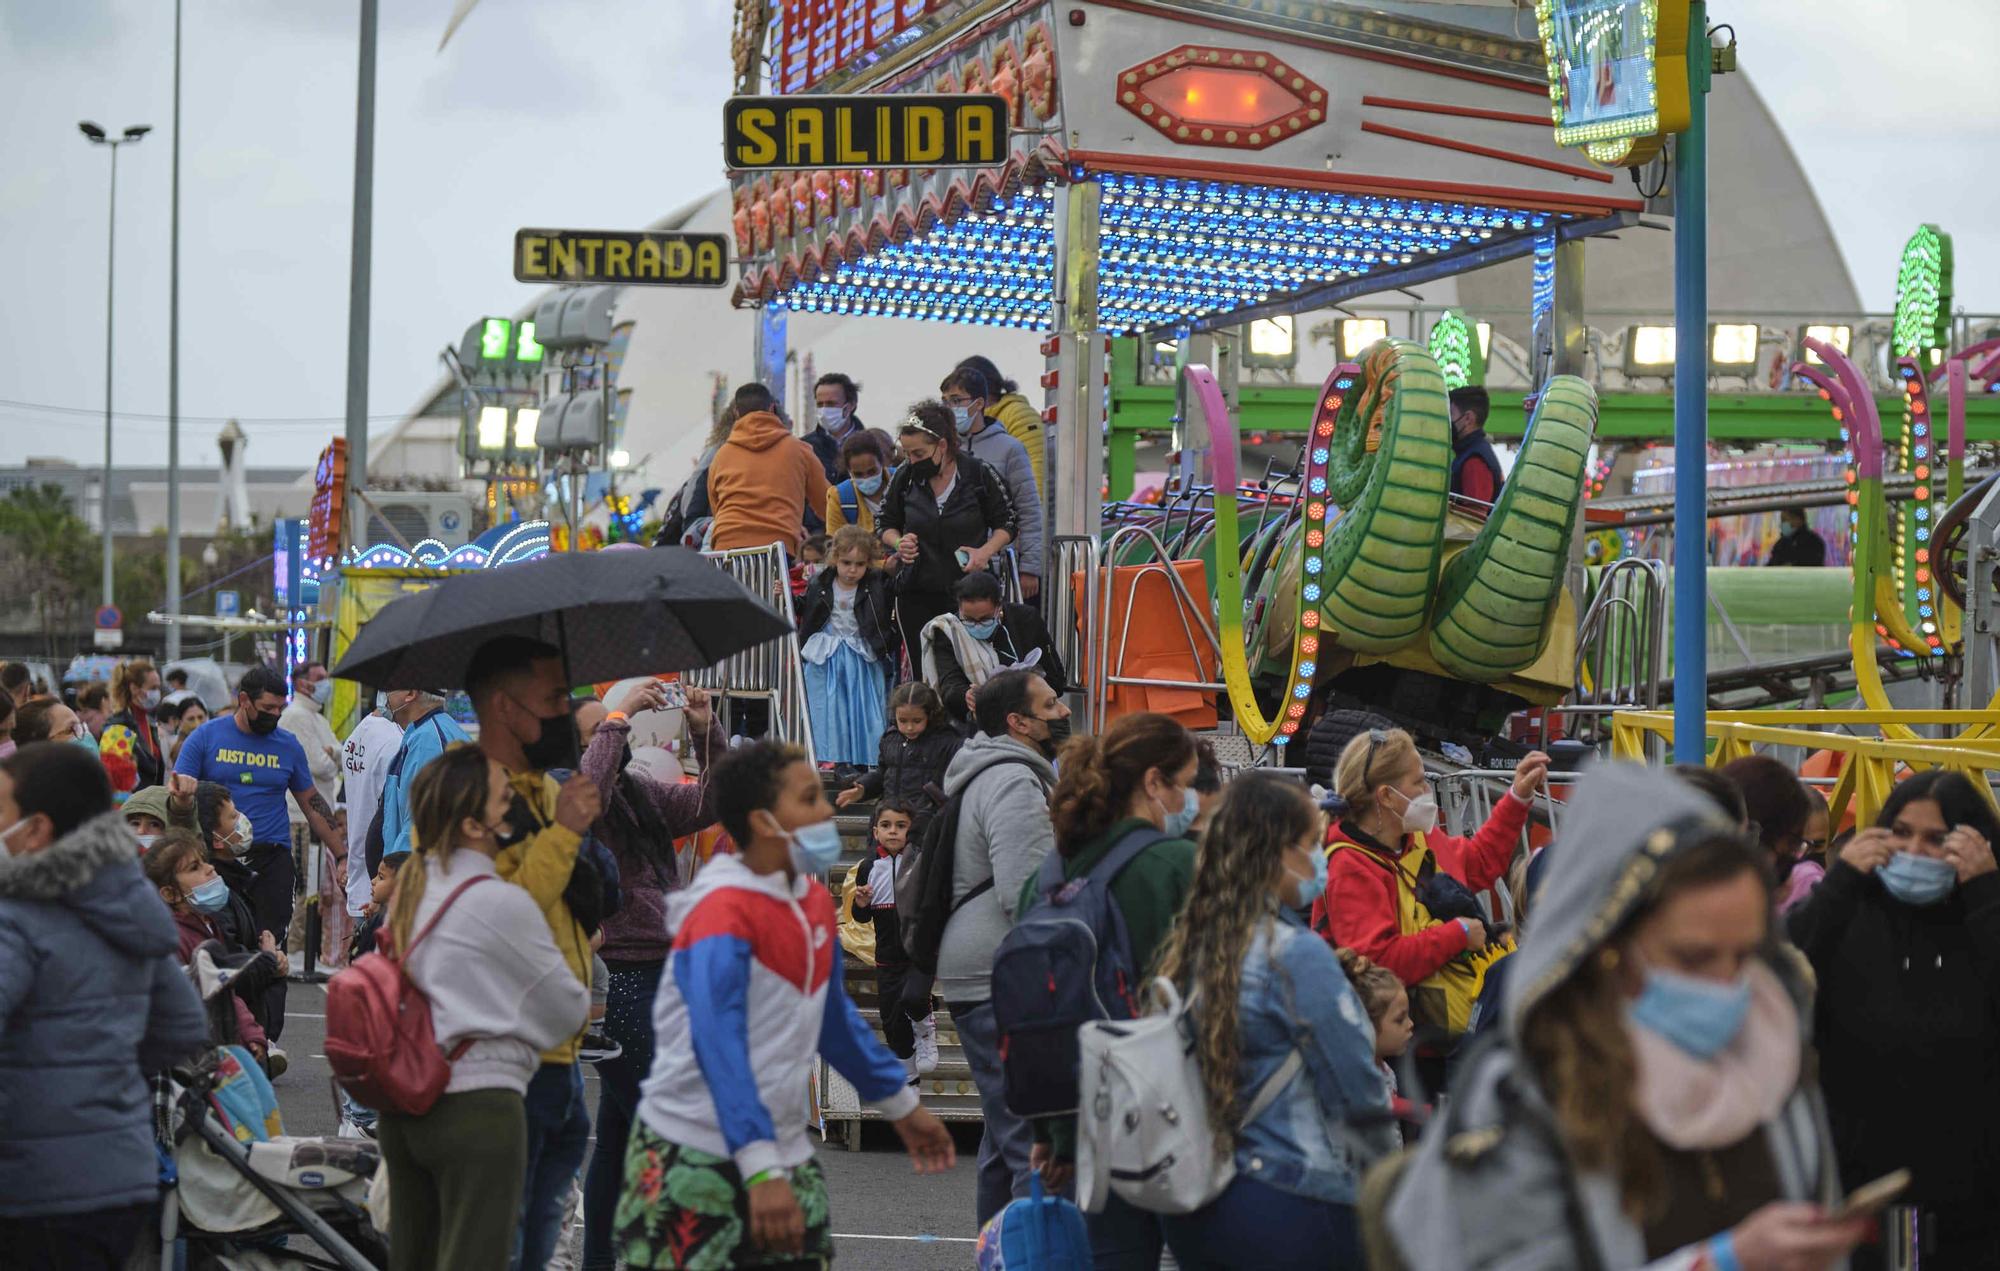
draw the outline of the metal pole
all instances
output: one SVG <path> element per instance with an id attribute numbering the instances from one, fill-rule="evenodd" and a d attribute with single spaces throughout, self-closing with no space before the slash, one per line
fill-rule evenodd
<path id="1" fill-rule="evenodd" d="M 170 218 L 170 258 L 168 491 L 165 610 L 177 618 L 182 604 L 180 569 L 181 565 L 179 463 L 178 370 L 179 333 L 178 280 L 180 208 L 181 78 L 182 0 L 175 0 L 172 163 Z M 182 630 L 179 621 L 169 621 L 166 630 L 165 656 L 169 662 L 182 657 Z"/>
<path id="2" fill-rule="evenodd" d="M 356 132 L 350 267 L 350 295 L 345 429 L 348 494 L 341 534 L 342 552 L 356 540 L 357 519 L 365 518 L 361 497 L 367 486 L 369 341 L 372 222 L 372 181 L 378 0 L 360 0 Z"/>
<path id="3" fill-rule="evenodd" d="M 1676 356 L 1674 377 L 1676 538 L 1674 562 L 1674 757 L 1676 762 L 1702 764 L 1706 756 L 1707 505 L 1706 492 L 1707 402 L 1707 248 L 1706 97 L 1710 72 L 1705 2 L 1693 0 L 1689 14 L 1690 125 L 1674 143 Z"/>
<path id="4" fill-rule="evenodd" d="M 113 351 L 114 335 L 116 178 L 119 140 L 111 140 L 111 170 L 107 241 L 107 302 L 105 380 L 104 458 L 100 508 L 100 525 L 102 541 L 102 605 L 113 605 L 114 559 L 111 514 L 113 447 Z"/>

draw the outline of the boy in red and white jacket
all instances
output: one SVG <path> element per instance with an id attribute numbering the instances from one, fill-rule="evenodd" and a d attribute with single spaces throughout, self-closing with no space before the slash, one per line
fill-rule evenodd
<path id="1" fill-rule="evenodd" d="M 654 1012 L 659 1047 L 628 1148 L 616 1244 L 629 1267 L 733 1265 L 742 1257 L 830 1259 L 833 1245 L 825 1187 L 808 1139 L 808 1074 L 819 1053 L 893 1124 L 921 1173 L 944 1170 L 956 1161 L 950 1135 L 907 1086 L 904 1066 L 877 1041 L 842 988 L 835 905 L 819 877 L 839 859 L 840 841 L 816 771 L 797 747 L 767 742 L 736 749 L 717 762 L 709 778 L 715 809 L 740 854 L 711 859 L 689 888 L 670 897 L 667 919 L 673 942 Z M 693 1174 L 714 1180 L 696 1187 Z"/>

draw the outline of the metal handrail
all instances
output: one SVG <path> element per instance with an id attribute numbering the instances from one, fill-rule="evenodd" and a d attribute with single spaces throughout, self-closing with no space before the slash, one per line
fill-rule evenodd
<path id="1" fill-rule="evenodd" d="M 1184 681 L 1124 676 L 1113 672 L 1114 665 L 1122 669 L 1140 583 L 1153 573 L 1164 577 L 1175 595 L 1177 612 L 1188 648 L 1198 667 L 1204 663 L 1187 615 L 1191 614 L 1214 654 L 1208 665 L 1220 665 L 1220 642 L 1204 599 L 1198 605 L 1172 566 L 1174 559 L 1149 526 L 1134 524 L 1116 529 L 1105 543 L 1103 559 L 1116 563 L 1120 548 L 1128 541 L 1139 541 L 1153 550 L 1155 560 L 1138 565 L 1126 601 L 1116 659 L 1111 656 L 1109 592 L 1101 585 L 1094 590 L 1106 601 L 1101 607 L 1094 596 L 1089 610 L 1092 642 L 1098 656 L 1090 663 L 1091 676 L 1086 682 L 1086 693 L 1092 695 L 1093 720 L 1101 721 L 1106 717 L 1112 685 L 1186 688 L 1214 692 L 1226 691 L 1225 684 L 1205 681 Z"/>
<path id="2" fill-rule="evenodd" d="M 716 665 L 682 673 L 685 681 L 722 696 L 725 704 L 733 700 L 759 700 L 770 704 L 769 736 L 803 747 L 809 761 L 816 762 L 799 642 L 788 632 L 731 655 Z M 783 544 L 774 543 L 767 547 L 702 553 L 791 625 L 793 621 L 789 556 Z"/>

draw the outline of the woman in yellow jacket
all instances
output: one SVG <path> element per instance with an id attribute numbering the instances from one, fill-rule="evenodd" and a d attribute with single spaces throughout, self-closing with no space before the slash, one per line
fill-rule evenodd
<path id="1" fill-rule="evenodd" d="M 1027 450 L 1037 490 L 1046 490 L 1044 433 L 1042 416 L 1018 390 L 1018 383 L 1002 376 L 993 362 L 984 356 L 974 355 L 961 360 L 957 367 L 977 369 L 985 378 L 987 383 L 1000 389 L 997 399 L 987 403 L 984 414 L 996 421 Z"/>

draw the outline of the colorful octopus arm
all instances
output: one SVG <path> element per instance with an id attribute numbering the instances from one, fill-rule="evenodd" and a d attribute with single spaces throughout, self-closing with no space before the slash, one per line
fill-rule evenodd
<path id="1" fill-rule="evenodd" d="M 1432 616 L 1429 647 L 1437 662 L 1452 675 L 1476 682 L 1493 682 L 1533 664 L 1546 642 L 1555 599 L 1562 586 L 1580 502 L 1580 491 L 1598 414 L 1596 392 L 1586 381 L 1568 375 L 1553 377 L 1542 391 L 1512 469 L 1488 520 L 1476 539 L 1444 567 Z"/>

